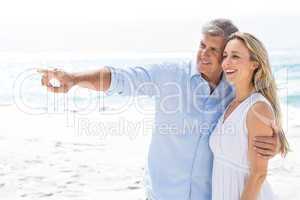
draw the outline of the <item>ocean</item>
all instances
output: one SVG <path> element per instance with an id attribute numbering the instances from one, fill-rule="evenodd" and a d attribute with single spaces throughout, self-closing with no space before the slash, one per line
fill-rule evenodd
<path id="1" fill-rule="evenodd" d="M 154 63 L 178 61 L 192 59 L 194 54 L 192 52 L 176 53 L 151 53 L 147 54 L 137 53 L 99 54 L 78 54 L 68 52 L 58 53 L 52 53 L 46 52 L 44 53 L 0 53 L 0 66 L 1 70 L 0 77 L 0 105 L 7 105 L 18 104 L 26 107 L 32 110 L 37 109 L 47 109 L 55 104 L 60 108 L 59 104 L 65 103 L 59 100 L 64 95 L 55 95 L 47 93 L 45 89 L 40 83 L 40 75 L 36 72 L 36 68 L 58 67 L 71 72 L 95 69 L 104 66 L 111 66 L 123 68 L 135 66 L 141 66 Z M 300 108 L 300 88 L 298 87 L 300 83 L 300 52 L 289 50 L 284 50 L 280 51 L 270 51 L 270 60 L 272 65 L 272 69 L 278 86 L 278 90 L 283 110 L 287 110 L 288 107 L 296 108 Z M 76 110 L 80 110 L 85 109 L 97 101 L 100 95 L 103 100 L 102 106 L 107 108 L 124 101 L 124 97 L 120 97 L 115 95 L 111 96 L 106 96 L 101 92 L 88 91 L 84 89 L 77 88 L 70 96 L 72 97 L 67 109 Z"/>
<path id="2" fill-rule="evenodd" d="M 40 78 L 39 74 L 35 73 L 35 69 L 41 67 L 45 68 L 50 67 L 57 67 L 69 71 L 81 71 L 93 69 L 96 69 L 103 66 L 112 66 L 124 68 L 131 66 L 142 66 L 146 64 L 149 64 L 190 59 L 193 57 L 193 53 L 189 52 L 181 53 L 141 54 L 137 53 L 101 54 L 97 55 L 68 53 L 47 53 L 0 53 L 0 66 L 1 70 L 0 77 L 0 105 L 6 105 L 13 104 L 16 96 L 21 96 L 32 105 L 43 105 L 43 103 L 45 94 L 40 84 Z M 300 52 L 289 50 L 283 51 L 274 51 L 270 53 L 270 60 L 272 65 L 272 69 L 279 89 L 280 97 L 282 102 L 288 104 L 289 106 L 300 107 L 300 88 L 296 86 L 300 85 Z M 85 96 L 84 94 L 78 94 L 74 99 L 77 103 L 84 100 Z M 23 93 L 17 95 L 15 90 L 21 91 Z M 22 84 L 22 89 L 18 88 L 19 89 L 14 88 L 21 86 Z"/>

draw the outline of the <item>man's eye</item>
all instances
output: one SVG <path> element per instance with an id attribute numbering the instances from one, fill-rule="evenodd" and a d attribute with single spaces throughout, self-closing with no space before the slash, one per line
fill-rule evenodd
<path id="1" fill-rule="evenodd" d="M 219 49 L 215 48 L 212 48 L 211 51 L 216 54 L 221 54 L 222 53 Z"/>

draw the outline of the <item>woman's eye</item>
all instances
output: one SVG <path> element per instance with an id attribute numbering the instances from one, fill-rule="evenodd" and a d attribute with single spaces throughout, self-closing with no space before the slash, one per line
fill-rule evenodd
<path id="1" fill-rule="evenodd" d="M 224 60 L 227 56 L 228 55 L 223 55 L 222 57 Z"/>
<path id="2" fill-rule="evenodd" d="M 232 58 L 236 59 L 240 57 L 236 55 L 234 55 L 233 54 Z"/>

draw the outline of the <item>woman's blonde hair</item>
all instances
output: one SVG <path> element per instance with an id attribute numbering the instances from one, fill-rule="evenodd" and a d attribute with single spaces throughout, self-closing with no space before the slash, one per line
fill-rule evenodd
<path id="1" fill-rule="evenodd" d="M 235 39 L 242 41 L 248 49 L 250 53 L 250 60 L 257 62 L 258 66 L 255 70 L 253 75 L 252 82 L 254 86 L 256 91 L 260 93 L 270 102 L 273 109 L 275 115 L 276 131 L 278 133 L 281 145 L 281 149 L 280 150 L 282 155 L 285 156 L 289 150 L 289 145 L 282 127 L 282 115 L 279 101 L 277 93 L 277 88 L 275 80 L 272 74 L 270 65 L 267 51 L 262 42 L 252 35 L 248 33 L 236 32 L 229 37 L 228 41 Z"/>

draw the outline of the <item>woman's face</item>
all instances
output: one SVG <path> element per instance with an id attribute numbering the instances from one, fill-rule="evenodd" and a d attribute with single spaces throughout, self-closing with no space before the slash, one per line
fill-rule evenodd
<path id="1" fill-rule="evenodd" d="M 251 82 L 254 70 L 257 68 L 257 63 L 253 61 L 250 60 L 250 53 L 248 49 L 242 41 L 238 39 L 234 39 L 229 41 L 226 45 L 223 55 L 222 67 L 227 79 L 231 84 L 235 85 L 246 84 L 248 81 L 248 85 Z"/>

